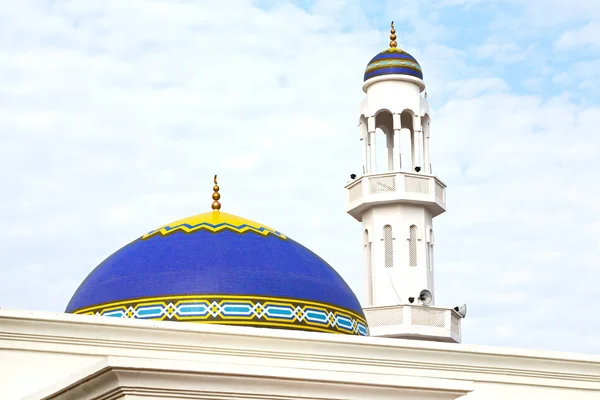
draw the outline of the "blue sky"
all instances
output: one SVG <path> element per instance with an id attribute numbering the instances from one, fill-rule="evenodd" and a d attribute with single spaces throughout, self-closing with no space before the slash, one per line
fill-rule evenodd
<path id="1" fill-rule="evenodd" d="M 361 228 L 344 210 L 346 195 L 343 188 L 350 172 L 358 170 L 361 162 L 357 125 L 363 70 L 371 57 L 388 46 L 389 22 L 395 20 L 399 45 L 417 57 L 423 69 L 433 113 L 431 143 L 433 170 L 447 185 L 448 211 L 436 219 L 436 292 L 438 305 L 469 304 L 469 314 L 462 327 L 465 343 L 600 353 L 599 289 L 600 273 L 600 185 L 598 181 L 600 106 L 600 3 L 591 1 L 515 0 L 349 1 L 227 1 L 91 0 L 71 1 L 26 0 L 6 3 L 0 10 L 0 177 L 3 190 L 2 207 L 0 307 L 62 311 L 79 283 L 104 258 L 138 236 L 168 222 L 209 210 L 213 174 L 219 172 L 223 210 L 265 223 L 308 246 L 337 269 L 362 299 Z"/>

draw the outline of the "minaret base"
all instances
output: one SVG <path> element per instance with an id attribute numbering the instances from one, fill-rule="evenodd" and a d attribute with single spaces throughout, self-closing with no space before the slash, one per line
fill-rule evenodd
<path id="1" fill-rule="evenodd" d="M 442 342 L 461 343 L 461 317 L 454 309 L 420 305 L 397 305 L 395 306 L 367 307 L 363 309 L 369 326 L 370 336 L 378 337 L 399 338 Z"/>

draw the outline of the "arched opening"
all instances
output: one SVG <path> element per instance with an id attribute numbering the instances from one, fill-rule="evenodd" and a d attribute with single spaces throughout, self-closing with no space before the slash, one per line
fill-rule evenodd
<path id="1" fill-rule="evenodd" d="M 409 266 L 416 267 L 418 262 L 417 255 L 417 228 L 415 225 L 411 225 L 409 229 Z"/>
<path id="2" fill-rule="evenodd" d="M 388 141 L 386 132 L 382 129 L 378 127 L 375 134 L 376 142 L 376 163 L 374 172 L 380 173 L 387 170 L 388 156 L 387 151 L 387 141 Z"/>
<path id="3" fill-rule="evenodd" d="M 411 137 L 412 135 L 409 129 L 404 128 L 400 130 L 400 138 L 399 136 L 401 150 L 399 156 L 400 170 L 405 171 L 410 171 L 412 164 L 412 155 L 411 151 L 412 141 Z"/>
<path id="4" fill-rule="evenodd" d="M 392 171 L 394 163 L 393 155 L 394 137 L 393 122 L 392 113 L 388 110 L 380 110 L 375 117 L 376 134 L 375 134 L 377 143 L 376 152 L 377 161 L 376 162 L 376 172 Z"/>
<path id="5" fill-rule="evenodd" d="M 416 143 L 414 133 L 414 120 L 412 112 L 408 110 L 402 112 L 400 117 L 402 130 L 401 129 L 400 138 L 401 143 L 400 145 L 401 151 L 400 156 L 402 164 L 402 170 L 407 171 L 413 171 L 416 165 L 417 157 L 415 153 L 416 151 Z"/>

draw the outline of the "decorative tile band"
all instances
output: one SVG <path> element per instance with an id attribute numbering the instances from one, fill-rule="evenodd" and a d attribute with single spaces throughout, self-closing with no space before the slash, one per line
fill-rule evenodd
<path id="1" fill-rule="evenodd" d="M 201 230 L 205 230 L 214 233 L 224 230 L 229 230 L 241 234 L 249 232 L 253 232 L 265 236 L 271 234 L 285 240 L 286 236 L 279 232 L 262 226 L 255 227 L 250 225 L 244 224 L 238 226 L 227 223 L 222 223 L 214 225 L 206 222 L 204 222 L 193 225 L 185 223 L 173 226 L 166 226 L 143 235 L 142 238 L 144 240 L 159 234 L 165 236 L 177 231 L 181 231 L 187 233 L 192 233 Z"/>
<path id="2" fill-rule="evenodd" d="M 378 60 L 371 63 L 367 66 L 366 71 L 367 72 L 377 69 L 382 68 L 401 67 L 414 69 L 416 71 L 421 72 L 421 66 L 415 62 L 409 60 L 389 59 L 384 59 L 382 60 Z"/>
<path id="3" fill-rule="evenodd" d="M 361 316 L 351 311 L 327 304 L 293 299 L 252 296 L 200 295 L 191 296 L 174 296 L 138 299 L 100 305 L 75 311 L 74 314 L 106 316 L 123 318 L 147 319 L 250 326 L 270 328 L 281 328 L 368 336 L 367 321 Z"/>
<path id="4" fill-rule="evenodd" d="M 203 230 L 213 233 L 217 233 L 223 231 L 229 231 L 241 234 L 252 232 L 264 236 L 272 235 L 284 240 L 288 239 L 282 233 L 260 223 L 219 211 L 208 212 L 179 220 L 151 231 L 141 237 L 142 241 L 155 236 L 166 236 L 176 232 L 182 232 L 188 234 Z"/>

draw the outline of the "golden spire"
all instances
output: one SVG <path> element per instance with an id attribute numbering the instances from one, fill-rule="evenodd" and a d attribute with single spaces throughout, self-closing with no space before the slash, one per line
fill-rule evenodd
<path id="1" fill-rule="evenodd" d="M 219 189 L 220 189 L 217 183 L 217 175 L 215 175 L 214 178 L 214 185 L 213 190 L 214 192 L 212 196 L 213 200 L 212 207 L 213 211 L 219 211 L 221 207 L 221 203 L 218 201 L 220 198 Z"/>
<path id="2" fill-rule="evenodd" d="M 397 44 L 396 39 L 397 37 L 395 33 L 396 33 L 394 26 L 394 22 L 392 20 L 391 24 L 390 37 L 390 48 L 396 48 Z"/>

